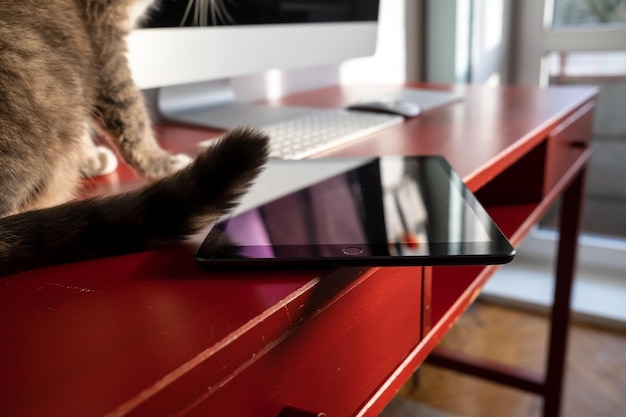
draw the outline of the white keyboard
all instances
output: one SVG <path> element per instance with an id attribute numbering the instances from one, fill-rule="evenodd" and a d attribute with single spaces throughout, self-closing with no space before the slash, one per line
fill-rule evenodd
<path id="1" fill-rule="evenodd" d="M 336 109 L 322 110 L 307 116 L 299 117 L 279 123 L 258 127 L 270 135 L 271 157 L 285 159 L 302 159 L 315 154 L 332 149 L 349 142 L 364 138 L 366 136 L 403 122 L 403 117 L 394 115 L 356 111 L 351 111 Z M 199 146 L 204 147 L 210 144 L 211 140 L 200 142 Z"/>

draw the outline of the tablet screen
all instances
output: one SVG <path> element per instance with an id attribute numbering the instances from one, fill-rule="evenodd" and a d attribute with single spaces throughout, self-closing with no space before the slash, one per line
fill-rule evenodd
<path id="1" fill-rule="evenodd" d="M 319 159 L 273 162 L 283 171 L 280 175 L 260 177 L 251 194 L 264 194 L 258 204 L 246 202 L 229 217 L 221 220 L 209 233 L 197 254 L 198 261 L 204 266 L 234 265 L 245 266 L 319 266 L 323 264 L 348 265 L 447 265 L 505 263 L 512 259 L 514 251 L 510 244 L 444 158 L 433 156 L 387 156 L 378 158 Z M 260 188 L 268 191 L 259 193 Z"/>

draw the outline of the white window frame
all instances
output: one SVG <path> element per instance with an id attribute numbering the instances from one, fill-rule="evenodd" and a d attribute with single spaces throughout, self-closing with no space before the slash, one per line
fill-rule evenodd
<path id="1" fill-rule="evenodd" d="M 514 52 L 516 65 L 512 75 L 515 84 L 547 87 L 549 73 L 547 69 L 549 53 L 556 52 L 585 51 L 626 51 L 626 27 L 621 25 L 598 27 L 582 26 L 562 28 L 552 28 L 553 0 L 517 1 L 517 46 Z M 598 267 L 624 271 L 626 267 L 626 242 L 609 238 L 591 236 L 583 234 L 580 239 L 579 254 L 580 264 L 592 267 Z M 554 244 L 558 237 L 557 233 L 536 228 L 526 239 L 523 246 L 524 253 L 535 258 L 545 258 L 554 254 L 555 248 Z"/>
<path id="2" fill-rule="evenodd" d="M 543 71 L 547 55 L 552 52 L 588 51 L 599 51 L 626 50 L 626 28 L 623 24 L 607 27 L 598 27 L 582 26 L 563 28 L 553 28 L 551 19 L 553 0 L 516 1 L 518 21 L 517 26 L 517 46 L 515 53 L 516 70 L 514 72 L 514 80 L 516 84 L 536 86 L 547 86 L 547 79 L 548 71 Z"/>

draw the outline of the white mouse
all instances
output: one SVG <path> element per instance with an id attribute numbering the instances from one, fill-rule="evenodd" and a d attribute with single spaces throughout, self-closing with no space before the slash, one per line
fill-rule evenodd
<path id="1" fill-rule="evenodd" d="M 421 110 L 418 104 L 408 101 L 391 99 L 393 100 L 378 100 L 359 102 L 345 107 L 349 110 L 357 110 L 400 115 L 404 117 L 413 117 L 420 114 Z"/>

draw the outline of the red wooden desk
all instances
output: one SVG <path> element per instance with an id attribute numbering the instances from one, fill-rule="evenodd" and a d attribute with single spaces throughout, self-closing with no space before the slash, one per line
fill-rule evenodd
<path id="1" fill-rule="evenodd" d="M 287 405 L 333 416 L 376 416 L 478 294 L 495 267 L 441 268 L 372 268 L 249 274 L 200 271 L 192 257 L 201 236 L 187 244 L 163 250 L 47 268 L 0 279 L 0 416 L 262 416 L 278 416 Z M 592 88 L 562 88 L 558 89 L 455 87 L 467 96 L 464 101 L 423 114 L 401 125 L 337 150 L 331 155 L 443 154 L 472 188 L 515 245 L 560 195 L 564 197 L 565 214 L 563 218 L 549 367 L 545 378 L 499 369 L 447 353 L 431 354 L 430 360 L 546 396 L 546 415 L 558 415 L 571 284 L 592 115 L 597 91 Z M 394 87 L 353 86 L 297 94 L 281 100 L 281 104 L 336 107 L 376 92 L 387 92 Z M 163 124 L 157 128 L 162 143 L 170 150 L 194 152 L 195 143 L 218 132 Z M 125 166 L 118 172 L 87 184 L 86 193 L 115 192 L 141 184 Z"/>

